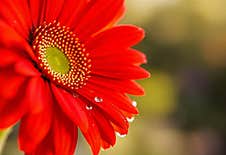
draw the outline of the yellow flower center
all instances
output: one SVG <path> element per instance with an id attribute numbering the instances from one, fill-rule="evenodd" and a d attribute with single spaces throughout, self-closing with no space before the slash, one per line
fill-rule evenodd
<path id="1" fill-rule="evenodd" d="M 34 35 L 35 37 L 33 43 L 33 49 L 38 59 L 38 66 L 43 73 L 43 75 L 52 81 L 56 84 L 65 88 L 72 91 L 80 88 L 86 84 L 86 82 L 90 76 L 91 65 L 91 61 L 85 47 L 78 38 L 69 28 L 65 26 L 61 26 L 58 22 L 54 21 L 53 23 L 44 23 L 36 29 Z"/>
<path id="2" fill-rule="evenodd" d="M 47 62 L 52 70 L 55 72 L 57 72 L 63 74 L 67 74 L 69 72 L 70 68 L 70 63 L 68 59 L 65 54 L 56 47 L 49 47 L 47 48 L 46 49 L 46 58 Z"/>

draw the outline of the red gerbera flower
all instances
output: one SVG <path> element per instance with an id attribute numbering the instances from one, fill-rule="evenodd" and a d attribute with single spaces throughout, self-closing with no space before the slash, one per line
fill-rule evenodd
<path id="1" fill-rule="evenodd" d="M 129 125 L 128 120 L 138 113 L 136 108 L 126 94 L 139 95 L 143 95 L 144 91 L 134 80 L 148 77 L 149 73 L 140 67 L 141 64 L 146 62 L 145 56 L 141 53 L 131 48 L 143 38 L 144 34 L 143 29 L 129 25 L 114 26 L 124 12 L 124 0 L 21 0 L 1 0 L 0 5 L 0 83 L 1 87 L 0 92 L 0 129 L 4 129 L 16 124 L 20 119 L 19 140 L 19 148 L 28 155 L 72 155 L 75 149 L 77 137 L 77 128 L 79 128 L 90 145 L 94 155 L 98 154 L 101 147 L 105 149 L 114 145 L 116 140 L 115 133 L 119 133 L 123 135 L 127 134 Z"/>

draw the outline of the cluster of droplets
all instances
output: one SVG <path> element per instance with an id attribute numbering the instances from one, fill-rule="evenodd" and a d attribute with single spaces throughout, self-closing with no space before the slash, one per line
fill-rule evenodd
<path id="1" fill-rule="evenodd" d="M 127 136 L 127 134 L 121 134 L 118 132 L 116 132 L 116 135 L 121 138 L 123 138 Z M 126 118 L 129 123 L 132 123 L 135 119 L 135 117 L 129 117 L 131 118 L 128 117 Z M 137 107 L 137 102 L 136 101 L 132 101 L 132 105 L 135 107 Z"/>
<path id="2" fill-rule="evenodd" d="M 127 121 L 131 123 L 135 120 L 135 117 L 132 117 L 128 118 L 127 116 Z M 137 102 L 136 101 L 132 101 L 132 105 L 135 107 L 137 107 Z"/>
<path id="3" fill-rule="evenodd" d="M 97 103 L 102 103 L 103 102 L 103 98 L 96 96 L 94 98 L 94 102 Z M 93 106 L 91 104 L 87 104 L 86 107 L 87 110 L 93 110 Z"/>
<path id="4" fill-rule="evenodd" d="M 103 102 L 103 98 L 97 96 L 96 95 L 93 99 L 95 103 L 102 103 Z M 115 133 L 118 137 L 123 138 L 127 136 L 127 134 L 122 134 L 118 132 L 115 132 Z M 86 107 L 86 108 L 88 111 L 93 110 L 93 106 L 91 104 L 87 104 Z M 126 118 L 129 123 L 131 123 L 136 119 L 133 117 L 128 118 L 130 117 L 128 117 Z M 131 105 L 132 104 L 135 108 L 137 106 L 137 102 L 136 101 L 132 101 Z M 72 95 L 76 98 L 77 98 L 77 95 Z"/>
<path id="5" fill-rule="evenodd" d="M 61 26 L 59 22 L 55 21 L 51 23 L 44 23 L 36 29 L 34 35 L 35 37 L 33 43 L 33 48 L 36 53 L 39 62 L 38 66 L 39 66 L 46 77 L 54 81 L 58 85 L 65 87 L 65 88 L 73 91 L 78 89 L 87 84 L 86 82 L 90 76 L 91 65 L 91 61 L 89 58 L 89 53 L 87 53 L 84 44 L 81 43 L 79 39 L 69 28 L 65 26 Z M 69 62 L 70 69 L 67 73 L 63 73 L 57 72 L 52 69 L 48 63 L 46 56 L 46 48 L 58 48 L 67 58 Z"/>

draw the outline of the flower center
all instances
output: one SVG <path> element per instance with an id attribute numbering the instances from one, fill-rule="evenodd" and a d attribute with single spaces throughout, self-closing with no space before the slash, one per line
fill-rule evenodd
<path id="1" fill-rule="evenodd" d="M 56 47 L 48 47 L 46 50 L 46 58 L 47 62 L 52 70 L 55 72 L 61 73 L 63 74 L 67 74 L 69 72 L 70 68 L 70 63 L 65 54 L 62 52 Z"/>
<path id="2" fill-rule="evenodd" d="M 82 44 L 77 36 L 67 27 L 61 26 L 58 22 L 54 21 L 53 23 L 44 23 L 35 30 L 34 34 L 35 38 L 33 42 L 33 49 L 38 59 L 38 66 L 43 73 L 43 75 L 52 81 L 56 84 L 63 87 L 68 90 L 72 91 L 80 88 L 86 84 L 86 82 L 90 76 L 91 65 L 91 61 L 89 58 L 89 53 L 87 53 L 84 44 Z"/>

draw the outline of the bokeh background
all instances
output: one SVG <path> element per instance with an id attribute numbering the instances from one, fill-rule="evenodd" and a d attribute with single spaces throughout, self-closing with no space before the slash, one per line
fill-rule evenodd
<path id="1" fill-rule="evenodd" d="M 118 137 L 116 146 L 112 149 L 106 151 L 102 151 L 101 155 L 226 155 L 226 49 L 226 0 L 137 0 L 127 0 L 127 12 L 122 23 L 128 23 L 137 25 L 144 28 L 146 32 L 146 37 L 143 42 L 135 47 L 147 53 L 148 63 L 144 67 L 152 73 L 152 78 L 140 81 L 146 91 L 146 96 L 142 97 L 133 97 L 137 102 L 140 110 L 140 114 L 131 125 L 129 133 L 125 138 Z M 17 150 L 16 132 L 13 132 L 10 136 L 8 141 L 4 149 L 3 155 L 21 155 Z M 77 153 L 79 155 L 90 155 L 89 149 L 84 139 L 80 135 L 79 139 Z"/>

